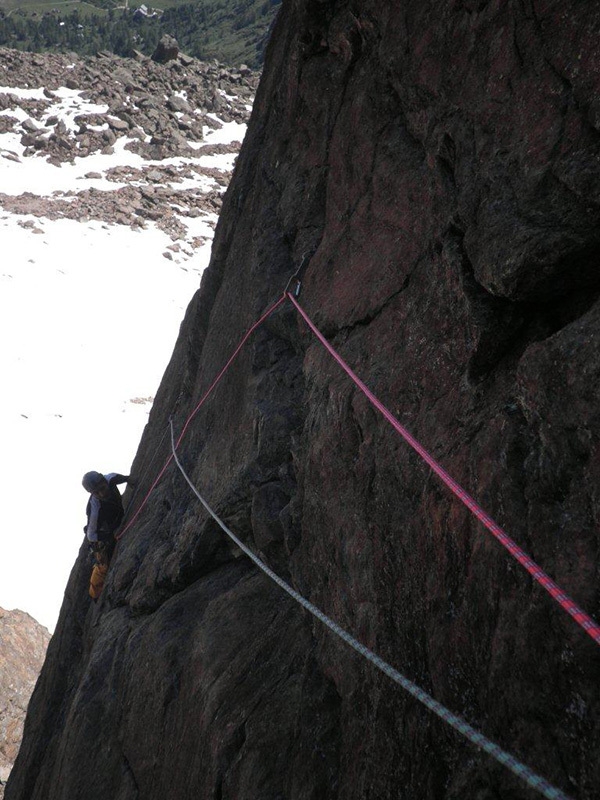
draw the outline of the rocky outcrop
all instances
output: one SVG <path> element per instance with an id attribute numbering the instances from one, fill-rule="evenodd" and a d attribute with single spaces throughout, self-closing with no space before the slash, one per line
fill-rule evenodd
<path id="1" fill-rule="evenodd" d="M 28 703 L 41 669 L 50 637 L 49 631 L 27 614 L 18 610 L 8 611 L 0 608 L 0 798 L 3 797 L 3 789 L 18 752 Z"/>
<path id="2" fill-rule="evenodd" d="M 176 59 L 179 53 L 179 49 L 177 41 L 172 36 L 164 35 L 160 40 L 156 48 L 151 57 L 153 61 L 160 63 L 167 63 L 168 61 Z"/>
<path id="3" fill-rule="evenodd" d="M 217 229 L 211 264 L 187 313 L 133 467 L 142 497 L 168 453 L 166 426 L 171 415 L 178 432 L 250 324 L 279 294 L 306 254 L 301 301 L 331 341 L 402 422 L 588 612 L 599 618 L 598 555 L 600 280 L 595 262 L 600 238 L 597 7 L 577 2 L 326 2 L 295 0 L 282 6 L 250 125 Z M 87 568 L 82 556 L 73 569 L 56 635 L 30 707 L 23 746 L 7 789 L 7 800 L 290 799 L 466 798 L 524 800 L 538 795 L 475 749 L 311 620 L 230 546 L 171 464 L 119 546 L 99 608 L 86 601 Z M 288 303 L 255 333 L 209 402 L 196 415 L 179 449 L 183 465 L 225 522 L 299 590 L 415 682 L 577 800 L 592 800 L 599 784 L 599 648 L 460 506 L 378 416 L 306 330 Z"/>

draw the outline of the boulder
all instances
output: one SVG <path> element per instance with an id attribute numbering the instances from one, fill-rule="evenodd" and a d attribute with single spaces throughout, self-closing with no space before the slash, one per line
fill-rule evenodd
<path id="1" fill-rule="evenodd" d="M 168 98 L 167 103 L 167 107 L 172 111 L 176 112 L 187 113 L 191 112 L 191 108 L 188 102 L 182 97 L 178 95 L 173 95 Z"/>
<path id="2" fill-rule="evenodd" d="M 40 132 L 40 128 L 32 119 L 28 118 L 22 122 L 21 126 L 26 132 L 34 134 Z"/>
<path id="3" fill-rule="evenodd" d="M 163 35 L 151 57 L 152 61 L 161 64 L 165 64 L 178 58 L 179 48 L 177 41 L 171 36 L 167 35 Z"/>
<path id="4" fill-rule="evenodd" d="M 26 613 L 17 610 L 9 611 L 0 608 L 0 782 L 6 783 L 19 749 L 27 706 L 44 659 L 50 636 L 49 632 Z"/>

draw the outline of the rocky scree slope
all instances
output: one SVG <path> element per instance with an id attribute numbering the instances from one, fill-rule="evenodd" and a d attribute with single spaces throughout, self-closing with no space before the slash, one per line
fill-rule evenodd
<path id="1" fill-rule="evenodd" d="M 307 253 L 301 300 L 320 327 L 372 389 L 441 462 L 591 615 L 600 617 L 599 558 L 600 417 L 597 402 L 600 374 L 599 179 L 599 9 L 571 0 L 525 3 L 424 0 L 343 2 L 289 0 L 277 20 L 249 128 L 219 222 L 210 266 L 187 313 L 134 464 L 142 497 L 168 453 L 168 417 L 180 428 L 245 331 L 281 290 Z M 231 548 L 172 465 L 121 542 L 101 604 L 93 609 L 86 598 L 88 569 L 83 552 L 73 569 L 56 635 L 30 707 L 23 745 L 7 790 L 7 800 L 217 798 L 351 799 L 424 798 L 532 799 L 536 793 L 467 743 L 314 622 Z M 225 522 L 310 599 L 422 687 L 576 799 L 591 800 L 600 780 L 599 648 L 470 517 L 378 416 L 312 337 L 288 303 L 256 332 L 212 398 L 197 414 L 179 449 L 183 465 Z"/>
<path id="2" fill-rule="evenodd" d="M 50 637 L 49 631 L 27 614 L 18 610 L 8 611 L 0 608 L 0 798 L 3 798 L 3 786 L 7 779 L 19 749 L 28 702 L 40 672 Z"/>
<path id="3" fill-rule="evenodd" d="M 151 221 L 171 236 L 175 248 L 185 245 L 192 252 L 204 243 L 186 236 L 185 218 L 218 214 L 230 172 L 200 163 L 204 156 L 238 153 L 240 142 L 211 144 L 204 141 L 206 131 L 214 131 L 227 122 L 247 123 L 259 76 L 247 67 L 229 68 L 216 62 L 202 63 L 181 53 L 173 39 L 169 48 L 162 48 L 164 63 L 141 55 L 127 60 L 105 52 L 86 59 L 72 54 L 35 54 L 0 48 L 0 132 L 15 132 L 24 148 L 22 155 L 6 148 L 0 150 L 0 157 L 15 161 L 39 157 L 59 168 L 65 164 L 99 154 L 110 155 L 120 146 L 144 159 L 139 167 L 115 165 L 106 176 L 115 186 L 114 192 L 90 188 L 74 192 L 55 191 L 51 197 L 39 197 L 30 192 L 15 196 L 0 192 L 0 207 L 9 212 L 49 218 L 94 219 L 141 228 Z M 63 87 L 75 92 L 97 109 L 93 113 L 77 113 L 70 124 L 53 111 Z M 16 89 L 44 88 L 44 98 L 23 98 Z M 179 184 L 197 180 L 198 190 L 180 189 Z M 93 169 L 85 177 L 100 180 L 103 176 Z"/>

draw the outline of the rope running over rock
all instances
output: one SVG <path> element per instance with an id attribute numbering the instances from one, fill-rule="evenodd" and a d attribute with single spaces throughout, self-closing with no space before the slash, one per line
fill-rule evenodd
<path id="1" fill-rule="evenodd" d="M 226 534 L 254 563 L 266 575 L 297 602 L 347 644 L 409 693 L 416 699 L 469 740 L 472 744 L 482 749 L 549 800 L 569 800 L 568 796 L 530 769 L 474 728 L 460 717 L 452 712 L 366 647 L 278 576 L 235 535 L 212 509 L 200 494 L 185 471 L 177 455 L 173 424 L 171 419 L 172 455 L 180 472 L 201 504 Z"/>
<path id="2" fill-rule="evenodd" d="M 448 487 L 474 515 L 530 574 L 561 606 L 597 644 L 600 644 L 600 626 L 595 620 L 576 604 L 574 600 L 551 579 L 544 570 L 525 553 L 516 543 L 450 475 L 393 415 L 354 372 L 325 338 L 296 299 L 293 293 L 288 290 L 296 276 L 292 276 L 283 294 L 247 331 L 231 356 L 187 419 L 175 445 L 179 445 L 190 423 L 217 385 L 254 331 L 287 299 L 291 301 L 310 329 L 325 348 L 358 387 L 394 428 L 431 468 Z M 137 518 L 174 457 L 170 455 L 134 515 L 116 537 L 117 540 L 121 539 Z M 296 277 L 297 286 L 295 293 L 299 292 L 300 282 Z"/>
<path id="3" fill-rule="evenodd" d="M 282 295 L 247 331 L 230 357 L 225 365 L 213 381 L 187 419 L 177 440 L 176 447 L 178 447 L 189 425 L 198 412 L 201 407 L 214 390 L 221 379 L 227 371 L 252 334 L 285 300 L 285 295 Z M 122 538 L 127 531 L 133 524 L 146 504 L 150 496 L 161 479 L 173 458 L 171 453 L 163 466 L 140 505 L 131 519 L 115 538 L 118 540 Z"/>
<path id="4" fill-rule="evenodd" d="M 549 577 L 449 474 L 376 397 L 324 337 L 292 294 L 287 291 L 287 295 L 310 329 L 321 343 L 373 405 L 405 440 L 420 456 L 484 526 L 493 534 L 508 551 L 530 574 L 595 641 L 600 645 L 600 625 L 576 604 L 574 600 Z"/>

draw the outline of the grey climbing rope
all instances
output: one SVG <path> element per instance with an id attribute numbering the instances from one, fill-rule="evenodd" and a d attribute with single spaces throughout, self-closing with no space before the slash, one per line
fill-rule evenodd
<path id="1" fill-rule="evenodd" d="M 226 534 L 256 565 L 265 574 L 312 615 L 320 621 L 341 639 L 439 717 L 460 733 L 475 745 L 483 750 L 549 800 L 571 800 L 568 796 L 503 749 L 475 729 L 460 717 L 452 712 L 366 647 L 278 576 L 235 535 L 218 516 L 200 494 L 185 471 L 176 453 L 173 423 L 171 419 L 171 444 L 173 457 L 180 472 L 201 504 Z"/>

